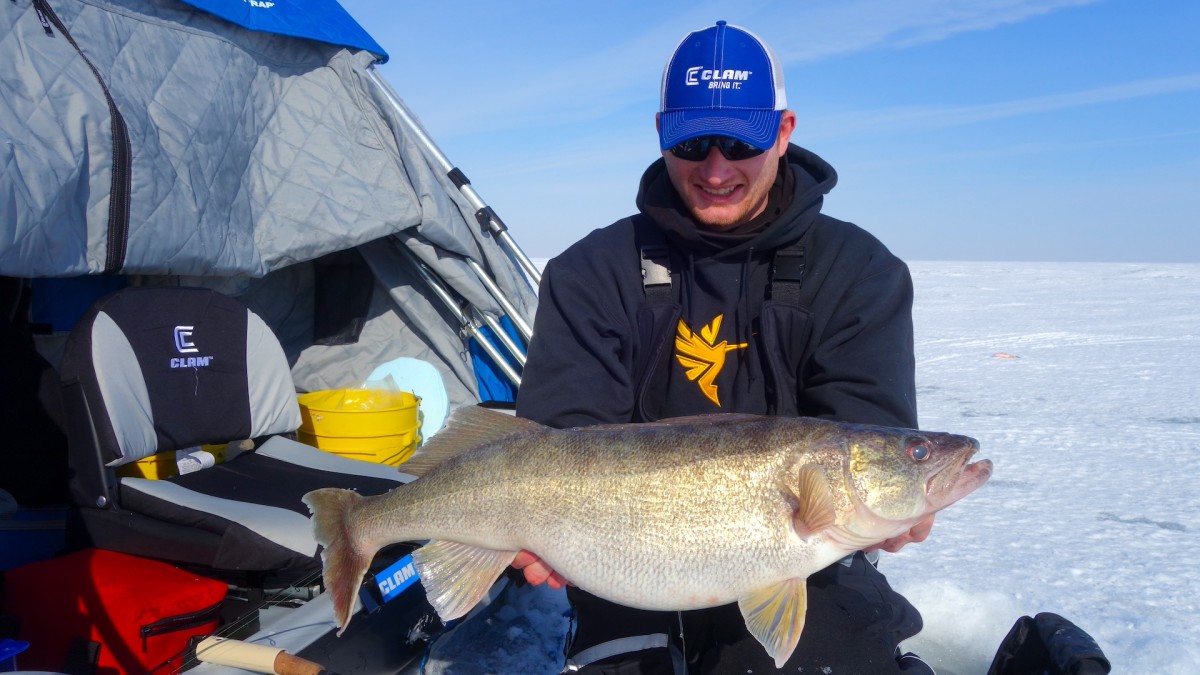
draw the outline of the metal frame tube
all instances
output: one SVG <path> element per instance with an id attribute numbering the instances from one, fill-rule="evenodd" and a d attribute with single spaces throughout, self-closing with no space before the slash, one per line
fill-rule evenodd
<path id="1" fill-rule="evenodd" d="M 465 174 L 451 163 L 447 157 L 404 106 L 399 96 L 391 86 L 379 73 L 372 63 L 367 68 L 367 75 L 371 80 L 384 94 L 395 111 L 426 150 L 428 154 L 442 169 L 450 180 L 455 184 L 471 206 L 476 209 L 476 217 L 514 257 L 525 272 L 533 281 L 535 286 L 540 284 L 541 274 L 533 263 L 507 232 L 507 226 L 482 199 L 471 185 Z"/>
<path id="2" fill-rule="evenodd" d="M 465 257 L 465 262 L 474 272 L 480 281 L 501 306 L 526 341 L 530 341 L 532 334 L 532 329 L 512 304 L 504 295 L 501 289 L 488 275 L 485 269 L 477 261 Z"/>
<path id="3" fill-rule="evenodd" d="M 496 318 L 485 313 L 475 307 L 471 307 L 474 313 L 477 321 L 481 321 L 487 325 L 495 333 L 496 337 L 505 347 L 521 366 L 524 366 L 526 361 L 526 354 L 524 349 L 504 330 L 502 326 Z"/>
<path id="4" fill-rule="evenodd" d="M 401 242 L 397 241 L 396 246 L 408 260 L 430 289 L 443 303 L 459 321 L 463 329 L 471 335 L 513 385 L 519 388 L 521 381 L 521 377 L 486 334 L 481 331 L 477 322 L 465 312 L 453 293 L 426 265 Z M 524 364 L 524 354 L 518 350 L 513 353 L 520 363 Z M 506 341 L 508 336 L 501 330 L 493 329 L 498 336 L 503 335 L 502 341 Z M 476 312 L 481 313 L 477 308 L 471 307 Z"/>

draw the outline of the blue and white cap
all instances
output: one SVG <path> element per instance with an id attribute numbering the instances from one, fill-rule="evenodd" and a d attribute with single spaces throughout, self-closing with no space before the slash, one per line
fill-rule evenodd
<path id="1" fill-rule="evenodd" d="M 769 46 L 754 34 L 742 28 L 718 21 L 715 26 L 689 33 L 679 45 L 664 69 L 659 122 L 660 146 L 664 150 L 691 138 L 715 134 L 733 137 L 759 148 L 770 148 L 775 144 L 783 110 L 787 107 L 782 68 Z"/>

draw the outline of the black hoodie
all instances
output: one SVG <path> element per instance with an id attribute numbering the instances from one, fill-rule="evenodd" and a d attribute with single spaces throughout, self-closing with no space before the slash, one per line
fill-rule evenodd
<path id="1" fill-rule="evenodd" d="M 728 232 L 717 233 L 697 227 L 671 185 L 662 159 L 651 165 L 643 177 L 637 203 L 641 213 L 589 234 L 548 263 L 543 277 L 532 343 L 517 400 L 517 414 L 556 427 L 637 421 L 711 412 L 804 415 L 893 426 L 916 427 L 911 280 L 907 267 L 872 236 L 854 225 L 820 214 L 823 197 L 838 181 L 834 168 L 813 153 L 791 145 L 763 215 Z M 673 304 L 655 306 L 647 302 L 642 280 L 636 229 L 669 246 Z M 769 270 L 776 249 L 804 249 L 805 268 L 798 305 L 769 299 Z"/>

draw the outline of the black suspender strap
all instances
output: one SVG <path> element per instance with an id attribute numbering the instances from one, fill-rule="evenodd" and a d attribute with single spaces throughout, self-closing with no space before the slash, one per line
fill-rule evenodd
<path id="1" fill-rule="evenodd" d="M 672 302 L 671 285 L 671 273 L 669 267 L 669 254 L 666 246 L 653 246 L 643 245 L 640 252 L 641 256 L 641 270 L 644 290 L 648 302 L 656 304 L 666 304 Z"/>
<path id="2" fill-rule="evenodd" d="M 805 269 L 805 249 L 802 245 L 777 250 L 773 257 L 771 268 L 771 299 L 777 302 L 800 305 L 800 289 Z"/>
<path id="3" fill-rule="evenodd" d="M 634 222 L 635 241 L 639 250 L 642 281 L 647 302 L 653 304 L 670 304 L 673 300 L 671 286 L 670 254 L 663 233 L 655 225 L 640 217 L 635 217 Z"/>
<path id="4" fill-rule="evenodd" d="M 639 251 L 642 281 L 647 302 L 654 304 L 670 304 L 673 300 L 671 287 L 672 281 L 669 251 L 664 234 L 655 225 L 634 217 L 635 239 Z M 803 245 L 794 242 L 791 246 L 774 251 L 770 269 L 770 297 L 773 301 L 800 305 L 800 289 L 806 266 L 806 251 Z"/>

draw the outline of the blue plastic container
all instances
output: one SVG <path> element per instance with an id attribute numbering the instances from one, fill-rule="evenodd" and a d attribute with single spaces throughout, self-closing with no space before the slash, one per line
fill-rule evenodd
<path id="1" fill-rule="evenodd" d="M 64 550 L 66 545 L 65 528 L 66 507 L 56 508 L 20 508 L 14 513 L 0 519 L 0 571 L 7 570 L 29 563 L 48 559 Z"/>
<path id="2" fill-rule="evenodd" d="M 17 663 L 16 658 L 18 654 L 26 650 L 29 646 L 29 642 L 7 639 L 2 639 L 0 642 L 0 672 L 11 672 L 17 670 Z"/>

